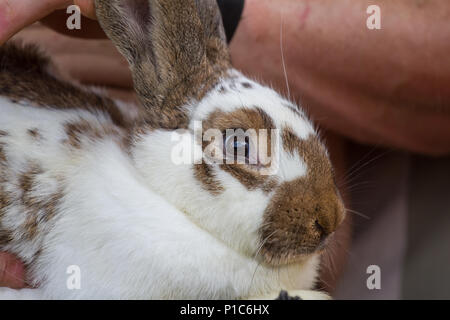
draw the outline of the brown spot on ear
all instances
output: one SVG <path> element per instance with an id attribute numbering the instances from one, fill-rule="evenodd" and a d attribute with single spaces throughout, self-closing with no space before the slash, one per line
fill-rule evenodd
<path id="1" fill-rule="evenodd" d="M 205 163 L 201 163 L 203 164 L 198 164 L 194 165 L 194 175 L 201 183 L 204 189 L 208 191 L 214 195 L 218 195 L 224 191 L 223 187 L 216 177 L 211 166 Z"/>
<path id="2" fill-rule="evenodd" d="M 282 133 L 283 145 L 285 151 L 292 154 L 297 152 L 307 165 L 307 176 L 281 184 L 277 189 L 264 215 L 264 225 L 261 229 L 261 238 L 263 242 L 261 253 L 266 262 L 273 264 L 282 264 L 296 261 L 322 247 L 328 235 L 334 232 L 344 217 L 344 206 L 335 185 L 332 167 L 325 148 L 316 136 L 311 136 L 306 140 L 299 139 L 290 128 L 285 128 Z"/>
<path id="3" fill-rule="evenodd" d="M 18 101 L 24 100 L 29 102 L 34 106 L 53 109 L 70 110 L 78 109 L 93 112 L 100 112 L 109 116 L 116 125 L 127 128 L 130 124 L 126 117 L 112 100 L 76 86 L 59 78 L 49 70 L 56 69 L 51 63 L 49 58 L 45 55 L 41 53 L 37 46 L 33 45 L 22 45 L 10 41 L 0 47 L 0 95 Z"/>

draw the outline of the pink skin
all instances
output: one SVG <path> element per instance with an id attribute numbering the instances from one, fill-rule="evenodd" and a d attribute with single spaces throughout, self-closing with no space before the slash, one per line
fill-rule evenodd
<path id="1" fill-rule="evenodd" d="M 9 23 L 9 18 L 11 9 L 9 3 L 4 1 L 0 1 L 0 30 L 6 30 L 7 30 Z M 1 34 L 2 31 L 0 31 Z"/>
<path id="2" fill-rule="evenodd" d="M 311 11 L 311 8 L 309 2 L 305 1 L 304 8 L 305 9 L 302 9 L 299 17 L 300 25 L 299 29 L 303 29 L 305 26 Z"/>
<path id="3" fill-rule="evenodd" d="M 23 280 L 25 277 L 25 271 L 23 265 L 11 255 L 6 253 L 0 253 L 0 286 L 7 286 L 13 288 L 21 288 L 25 287 L 25 281 Z"/>

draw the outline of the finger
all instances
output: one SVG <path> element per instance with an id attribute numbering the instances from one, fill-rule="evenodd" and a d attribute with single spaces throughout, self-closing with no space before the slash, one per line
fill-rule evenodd
<path id="1" fill-rule="evenodd" d="M 6 41 L 16 33 L 26 26 L 44 17 L 49 14 L 54 10 L 71 4 L 74 1 L 68 0 L 38 0 L 40 1 L 32 0 L 0 0 L 0 45 Z"/>
<path id="2" fill-rule="evenodd" d="M 75 0 L 74 3 L 74 4 L 79 6 L 82 14 L 89 18 L 97 20 L 96 19 L 96 17 L 94 4 L 94 0 Z"/>
<path id="3" fill-rule="evenodd" d="M 15 289 L 25 288 L 25 272 L 22 263 L 16 259 L 12 255 L 5 253 L 0 253 L 0 287 L 9 287 Z"/>

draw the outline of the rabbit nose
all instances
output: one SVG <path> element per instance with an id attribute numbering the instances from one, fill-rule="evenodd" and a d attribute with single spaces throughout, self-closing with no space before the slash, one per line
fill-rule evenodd
<path id="1" fill-rule="evenodd" d="M 319 252 L 326 247 L 329 238 L 336 230 L 344 219 L 344 206 L 338 192 L 332 188 L 320 190 L 311 190 L 295 193 L 296 190 L 291 188 L 280 189 L 275 199 L 266 210 L 265 217 L 264 226 L 261 231 L 261 237 L 265 241 L 262 250 L 263 255 L 266 261 L 270 263 L 274 261 L 281 261 L 288 263 L 295 261 L 303 256 Z"/>
<path id="2" fill-rule="evenodd" d="M 334 233 L 341 223 L 342 223 L 344 214 L 343 213 L 343 205 L 341 209 L 341 204 L 339 200 L 335 209 L 328 212 L 325 210 L 316 209 L 317 214 L 318 212 L 318 217 L 313 217 L 314 221 L 314 226 L 316 230 L 319 234 L 319 236 L 321 243 L 325 239 L 331 234 Z"/>
<path id="3" fill-rule="evenodd" d="M 323 244 L 327 238 L 329 234 L 331 234 L 331 232 L 329 232 L 329 230 L 322 226 L 322 224 L 318 221 L 320 220 L 316 220 L 315 222 L 315 226 L 320 235 L 319 238 L 319 245 Z"/>

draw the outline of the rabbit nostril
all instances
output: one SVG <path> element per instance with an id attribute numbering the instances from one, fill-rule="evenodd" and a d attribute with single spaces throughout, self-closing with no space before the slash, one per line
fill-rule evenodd
<path id="1" fill-rule="evenodd" d="M 320 242 L 324 241 L 328 235 L 328 233 L 324 227 L 320 224 L 319 220 L 316 219 L 315 222 L 315 227 L 320 234 Z"/>

